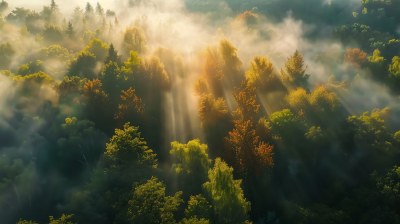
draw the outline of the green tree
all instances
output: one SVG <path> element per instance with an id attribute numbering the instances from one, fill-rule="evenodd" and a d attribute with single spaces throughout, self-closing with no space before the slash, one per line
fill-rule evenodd
<path id="1" fill-rule="evenodd" d="M 3 12 L 8 9 L 8 3 L 6 1 L 2 0 L 0 3 L 0 14 L 1 16 Z"/>
<path id="2" fill-rule="evenodd" d="M 56 143 L 56 158 L 53 160 L 57 162 L 55 166 L 59 168 L 62 174 L 69 177 L 75 177 L 82 174 L 85 170 L 93 170 L 95 167 L 104 149 L 105 139 L 106 139 L 105 135 L 95 128 L 95 124 L 93 122 L 86 120 L 79 120 L 75 117 L 67 117 L 59 130 L 59 137 Z"/>
<path id="3" fill-rule="evenodd" d="M 8 43 L 3 43 L 5 44 L 0 44 L 0 69 L 8 69 L 8 67 L 12 61 L 13 57 L 15 54 L 16 53 L 13 47 Z"/>
<path id="4" fill-rule="evenodd" d="M 307 88 L 309 75 L 307 74 L 306 73 L 306 67 L 304 64 L 304 59 L 303 57 L 297 49 L 294 54 L 288 58 L 284 66 L 284 67 L 281 71 L 281 75 L 283 79 L 284 80 L 289 82 L 296 86 L 305 87 Z"/>
<path id="5" fill-rule="evenodd" d="M 132 51 L 135 51 L 139 53 L 143 53 L 146 49 L 146 39 L 145 34 L 143 30 L 137 27 L 132 27 L 134 28 L 127 29 L 125 32 L 123 39 L 123 45 L 126 52 L 124 53 L 128 54 Z"/>
<path id="6" fill-rule="evenodd" d="M 247 71 L 246 73 L 246 77 L 248 84 L 255 86 L 260 90 L 269 91 L 277 89 L 282 85 L 280 80 L 279 78 L 275 73 L 272 62 L 266 57 L 262 56 L 258 56 L 253 58 L 251 62 L 250 67 Z"/>
<path id="7" fill-rule="evenodd" d="M 392 78 L 393 78 L 398 81 L 400 80 L 400 56 L 396 56 L 392 58 L 392 62 L 389 66 L 389 72 Z"/>
<path id="8" fill-rule="evenodd" d="M 26 75 L 35 73 L 39 72 L 43 72 L 44 70 L 43 62 L 39 60 L 35 60 L 37 61 L 32 61 L 26 64 L 24 64 L 20 66 L 17 73 L 21 75 Z"/>
<path id="9" fill-rule="evenodd" d="M 76 223 L 72 221 L 72 219 L 74 215 L 70 214 L 71 215 L 62 214 L 60 218 L 58 219 L 54 218 L 53 216 L 49 216 L 49 224 L 76 224 Z"/>
<path id="10" fill-rule="evenodd" d="M 101 40 L 97 38 L 92 38 L 82 51 L 83 52 L 89 52 L 95 56 L 97 61 L 99 62 L 103 62 L 107 58 L 109 50 L 109 46 L 104 42 Z"/>
<path id="11" fill-rule="evenodd" d="M 75 35 L 75 31 L 73 26 L 71 22 L 69 21 L 67 26 L 67 30 L 66 28 L 65 32 L 69 38 L 73 38 Z"/>
<path id="12" fill-rule="evenodd" d="M 272 113 L 269 117 L 267 124 L 269 130 L 275 140 L 280 140 L 286 143 L 291 143 L 298 144 L 299 137 L 304 134 L 303 129 L 304 128 L 298 117 L 295 116 L 290 109 L 283 109 L 283 110 Z M 299 133 L 303 133 L 300 136 Z"/>
<path id="13" fill-rule="evenodd" d="M 122 171 L 126 171 L 136 167 L 137 171 L 139 171 L 138 168 L 143 168 L 147 169 L 152 168 L 157 168 L 157 163 L 156 154 L 147 146 L 147 142 L 142 138 L 140 133 L 137 127 L 132 126 L 127 122 L 123 127 L 123 129 L 115 129 L 115 134 L 106 145 L 105 158 L 105 164 L 108 168 Z"/>
<path id="14" fill-rule="evenodd" d="M 393 168 L 388 171 L 385 175 L 376 179 L 376 184 L 378 189 L 383 196 L 385 200 L 385 202 L 393 208 L 398 208 L 400 205 L 400 167 L 398 166 L 394 166 Z"/>
<path id="15" fill-rule="evenodd" d="M 199 194 L 199 195 L 190 196 L 187 207 L 185 210 L 185 217 L 189 219 L 191 218 L 202 219 L 210 219 L 212 214 L 212 207 L 205 197 L 203 195 Z"/>
<path id="16" fill-rule="evenodd" d="M 209 170 L 208 175 L 208 182 L 204 183 L 203 187 L 210 201 L 213 208 L 213 218 L 214 223 L 244 223 L 248 218 L 248 213 L 250 209 L 250 203 L 246 201 L 243 191 L 241 188 L 241 180 L 234 180 L 233 175 L 233 169 L 224 162 L 218 157 L 215 161 L 213 168 Z"/>
<path id="17" fill-rule="evenodd" d="M 54 43 L 61 42 L 64 37 L 62 30 L 59 27 L 51 25 L 45 28 L 43 32 L 43 36 L 45 40 L 51 43 Z"/>
<path id="18" fill-rule="evenodd" d="M 96 59 L 95 55 L 89 52 L 81 52 L 71 63 L 69 68 L 68 75 L 72 76 L 76 76 L 88 78 L 95 78 L 96 76 L 95 68 L 96 66 Z"/>
<path id="19" fill-rule="evenodd" d="M 16 224 L 39 224 L 37 222 L 29 220 L 24 220 L 20 219 Z"/>
<path id="20" fill-rule="evenodd" d="M 176 223 L 174 216 L 174 214 L 182 203 L 183 201 L 181 198 L 182 192 L 178 192 L 171 196 L 166 196 L 166 186 L 155 177 L 151 177 L 148 181 L 142 184 L 135 187 L 132 192 L 132 196 L 129 202 L 128 215 L 132 223 L 143 223 L 156 224 L 161 223 L 165 224 Z"/>
<path id="21" fill-rule="evenodd" d="M 178 185 L 183 191 L 186 195 L 195 194 L 201 193 L 201 186 L 207 179 L 207 173 L 210 166 L 211 161 L 208 157 L 207 151 L 209 147 L 205 144 L 201 144 L 200 140 L 197 139 L 189 141 L 186 145 L 175 141 L 171 143 L 171 147 L 170 154 L 172 158 L 173 163 L 172 168 L 177 176 L 178 178 Z"/>
<path id="22" fill-rule="evenodd" d="M 372 56 L 368 56 L 368 61 L 374 63 L 382 63 L 386 60 L 385 59 L 382 55 L 381 57 L 381 53 L 379 49 L 375 49 L 373 52 Z"/>

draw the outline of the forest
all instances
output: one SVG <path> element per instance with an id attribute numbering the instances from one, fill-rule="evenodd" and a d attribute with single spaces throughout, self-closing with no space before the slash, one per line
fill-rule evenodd
<path id="1" fill-rule="evenodd" d="M 123 224 L 127 223 L 200 224 L 320 224 L 400 224 L 400 0 L 113 0 L 68 0 L 0 0 L 0 224 Z"/>

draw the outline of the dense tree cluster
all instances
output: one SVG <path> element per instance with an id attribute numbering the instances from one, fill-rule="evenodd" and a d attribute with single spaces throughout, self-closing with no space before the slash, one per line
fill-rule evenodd
<path id="1" fill-rule="evenodd" d="M 242 44 L 224 38 L 187 58 L 184 53 L 155 44 L 161 37 L 156 37 L 147 22 L 151 21 L 151 15 L 141 21 L 119 22 L 119 13 L 104 8 L 100 3 L 75 8 L 68 17 L 54 0 L 38 11 L 21 7 L 10 8 L 11 3 L 1 0 L 0 5 L 0 222 L 24 224 L 46 223 L 55 224 L 96 223 L 301 223 L 400 223 L 400 134 L 398 116 L 400 81 L 400 2 L 396 0 L 362 0 L 351 12 L 342 1 L 327 1 L 307 0 L 313 7 L 298 1 L 247 1 L 231 0 L 219 5 L 214 1 L 183 1 L 186 13 L 210 12 L 209 18 L 217 20 L 225 13 L 211 13 L 227 6 L 234 26 L 245 27 L 245 32 L 268 37 L 267 31 L 255 32 L 265 18 L 280 20 L 285 6 L 292 10 L 291 16 L 309 23 L 317 15 L 320 21 L 314 23 L 316 27 L 329 26 L 328 35 L 345 46 L 340 52 L 340 59 L 334 60 L 333 54 L 312 57 L 303 49 L 292 49 L 284 55 L 241 55 Z M 348 92 L 361 78 L 388 89 L 394 103 L 381 108 L 371 108 L 365 112 L 355 112 L 356 105 L 347 105 Z M 314 67 L 325 62 L 335 68 L 331 79 L 322 82 Z M 145 7 L 144 1 L 127 1 L 130 7 Z M 307 38 L 314 41 L 324 34 L 313 31 Z M 349 78 L 340 84 L 336 73 L 345 73 Z M 347 14 L 334 21 L 331 16 L 338 12 Z"/>

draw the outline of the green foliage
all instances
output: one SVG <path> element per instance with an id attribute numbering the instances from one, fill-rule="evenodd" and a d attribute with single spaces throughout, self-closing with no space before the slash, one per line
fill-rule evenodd
<path id="1" fill-rule="evenodd" d="M 269 91 L 278 88 L 281 84 L 279 77 L 275 74 L 273 66 L 270 60 L 266 57 L 255 57 L 252 61 L 250 67 L 246 73 L 246 78 L 248 82 L 250 85 L 254 85 L 263 90 Z"/>
<path id="2" fill-rule="evenodd" d="M 371 61 L 369 62 L 380 64 L 385 62 L 385 58 L 381 56 L 381 53 L 379 49 L 375 49 L 373 52 L 373 55 L 368 57 L 368 61 Z"/>
<path id="3" fill-rule="evenodd" d="M 304 65 L 304 61 L 303 57 L 298 50 L 296 50 L 293 55 L 288 58 L 285 64 L 283 69 L 281 71 L 281 75 L 283 79 L 284 80 L 289 82 L 296 86 L 305 87 L 307 87 L 309 75 L 305 73 L 306 71 L 306 66 Z"/>
<path id="4" fill-rule="evenodd" d="M 393 136 L 396 141 L 400 143 L 400 129 L 399 131 L 395 132 Z"/>
<path id="5" fill-rule="evenodd" d="M 59 27 L 53 26 L 47 26 L 43 32 L 43 36 L 45 40 L 50 42 L 52 43 L 56 43 L 62 41 L 63 37 L 64 37 L 62 31 Z"/>
<path id="6" fill-rule="evenodd" d="M 126 61 L 125 61 L 123 66 L 125 73 L 132 73 L 137 72 L 137 71 L 140 67 L 141 63 L 141 59 L 136 51 L 130 51 L 129 56 Z"/>
<path id="7" fill-rule="evenodd" d="M 228 109 L 225 100 L 222 98 L 215 98 L 210 94 L 205 94 L 200 97 L 199 102 L 199 116 L 203 126 L 207 127 L 216 123 L 217 122 L 222 120 L 228 116 Z"/>
<path id="8" fill-rule="evenodd" d="M 392 62 L 389 66 L 389 71 L 391 76 L 397 80 L 400 80 L 400 56 L 396 56 L 392 58 Z"/>
<path id="9" fill-rule="evenodd" d="M 207 153 L 208 147 L 206 144 L 201 144 L 200 140 L 197 139 L 189 141 L 186 145 L 175 141 L 171 143 L 171 147 L 170 154 L 172 158 L 172 168 L 176 174 L 178 178 L 178 186 L 183 189 L 186 194 L 201 193 L 201 184 L 207 180 L 207 173 L 211 162 L 209 158 Z"/>
<path id="10" fill-rule="evenodd" d="M 179 223 L 182 224 L 209 224 L 210 222 L 209 220 L 201 218 L 202 219 L 194 218 L 188 218 L 190 219 L 185 218 Z"/>
<path id="11" fill-rule="evenodd" d="M 74 224 L 76 223 L 72 221 L 72 219 L 74 215 L 70 214 L 71 215 L 62 214 L 60 218 L 58 219 L 57 219 L 52 216 L 49 217 L 49 224 Z"/>
<path id="12" fill-rule="evenodd" d="M 340 103 L 335 93 L 331 91 L 325 86 L 320 85 L 316 87 L 311 93 L 307 93 L 305 89 L 299 88 L 292 90 L 286 98 L 287 101 L 291 107 L 297 114 L 301 116 L 306 115 L 308 119 L 315 121 L 321 120 L 325 120 L 324 118 L 334 115 L 338 111 Z"/>
<path id="13" fill-rule="evenodd" d="M 77 58 L 73 60 L 70 66 L 68 73 L 71 76 L 77 76 L 89 78 L 93 78 L 96 77 L 95 67 L 96 65 L 96 56 L 93 54 L 89 52 L 81 52 L 77 57 Z"/>
<path id="14" fill-rule="evenodd" d="M 0 16 L 6 9 L 7 11 L 8 5 L 8 3 L 6 1 L 2 0 L 0 3 Z"/>
<path id="15" fill-rule="evenodd" d="M 43 63 L 42 61 L 38 60 L 34 61 L 32 61 L 27 64 L 24 64 L 20 66 L 17 73 L 21 75 L 26 75 L 40 72 L 44 70 Z"/>
<path id="16" fill-rule="evenodd" d="M 47 59 L 57 59 L 62 60 L 66 62 L 68 62 L 70 58 L 70 53 L 68 49 L 60 45 L 51 45 L 41 50 L 41 54 Z"/>
<path id="17" fill-rule="evenodd" d="M 79 120 L 75 117 L 67 117 L 61 126 L 60 133 L 61 137 L 57 139 L 57 161 L 59 161 L 57 165 L 62 173 L 67 176 L 80 175 L 86 169 L 93 169 L 96 165 L 103 151 L 105 140 L 104 134 L 97 130 L 93 122 L 86 120 Z"/>
<path id="18" fill-rule="evenodd" d="M 45 83 L 52 82 L 54 79 L 49 75 L 43 72 L 38 72 L 36 73 L 30 74 L 22 76 L 18 75 L 13 77 L 14 80 L 19 82 L 28 83 Z"/>
<path id="19" fill-rule="evenodd" d="M 210 204 L 205 197 L 200 194 L 201 195 L 190 196 L 187 207 L 185 210 L 185 217 L 189 219 L 195 218 L 198 219 L 210 219 L 212 214 L 212 208 Z"/>
<path id="20" fill-rule="evenodd" d="M 237 49 L 227 40 L 221 40 L 219 44 L 219 49 L 221 56 L 223 65 L 222 67 L 224 75 L 224 77 L 228 80 L 233 83 L 237 82 L 241 73 L 242 63 L 237 54 Z"/>
<path id="21" fill-rule="evenodd" d="M 151 85 L 162 89 L 160 90 L 165 90 L 169 88 L 170 86 L 170 80 L 169 75 L 165 69 L 164 65 L 163 64 L 158 57 L 152 57 L 148 59 L 143 61 L 142 62 L 141 67 L 142 71 L 144 74 L 146 79 L 150 82 L 151 82 Z M 143 81 L 139 79 L 138 81 Z"/>
<path id="22" fill-rule="evenodd" d="M 366 112 L 359 116 L 349 116 L 348 121 L 354 129 L 356 139 L 360 143 L 364 145 L 368 145 L 374 147 L 378 149 L 387 149 L 387 146 L 390 146 L 390 142 L 388 142 L 390 135 L 386 127 L 384 118 L 388 115 L 389 111 L 388 107 L 380 110 L 378 108 L 370 113 Z"/>
<path id="23" fill-rule="evenodd" d="M 18 24 L 22 24 L 24 23 L 26 18 L 31 12 L 31 10 L 23 8 L 18 7 L 14 9 L 6 16 L 6 21 L 10 22 L 11 23 Z"/>
<path id="24" fill-rule="evenodd" d="M 382 177 L 378 177 L 376 181 L 377 188 L 384 197 L 385 198 L 385 202 L 387 203 L 395 208 L 397 208 L 400 204 L 400 168 L 399 166 L 395 166 L 390 170 Z"/>
<path id="25" fill-rule="evenodd" d="M 146 49 L 146 39 L 145 34 L 143 30 L 137 27 L 132 27 L 134 28 L 127 29 L 125 32 L 123 39 L 123 45 L 126 52 L 124 53 L 128 54 L 132 51 L 134 51 L 139 53 L 143 53 Z"/>
<path id="26" fill-rule="evenodd" d="M 182 192 L 178 192 L 173 196 L 166 196 L 166 189 L 163 183 L 159 181 L 156 177 L 151 177 L 148 181 L 142 184 L 135 187 L 132 192 L 132 197 L 129 201 L 128 215 L 132 223 L 147 223 L 151 224 L 162 223 L 176 223 L 174 216 L 174 214 L 182 203 L 183 202 L 181 198 Z"/>
<path id="27" fill-rule="evenodd" d="M 271 114 L 267 123 L 267 127 L 270 129 L 271 133 L 275 138 L 286 137 L 290 136 L 290 132 L 291 133 L 299 127 L 300 123 L 297 117 L 293 114 L 291 110 L 287 109 L 283 109 L 285 110 L 278 111 Z"/>
<path id="28" fill-rule="evenodd" d="M 24 220 L 20 219 L 16 224 L 37 224 L 39 223 L 30 220 L 28 221 L 29 220 Z"/>
<path id="29" fill-rule="evenodd" d="M 8 43 L 2 43 L 4 44 L 0 44 L 0 69 L 7 69 L 12 60 L 12 59 L 16 52 L 15 51 L 12 46 Z"/>
<path id="30" fill-rule="evenodd" d="M 245 222 L 248 218 L 248 213 L 250 209 L 250 203 L 245 199 L 243 191 L 240 186 L 241 184 L 241 180 L 233 180 L 233 169 L 224 162 L 218 157 L 215 161 L 213 168 L 209 170 L 208 175 L 208 182 L 204 183 L 203 186 L 207 196 L 210 200 L 210 202 L 213 208 L 214 218 L 214 223 L 241 223 Z"/>
<path id="31" fill-rule="evenodd" d="M 111 169 L 123 170 L 127 170 L 131 167 L 140 167 L 157 168 L 157 163 L 156 154 L 154 154 L 152 149 L 147 146 L 147 142 L 141 137 L 138 127 L 131 126 L 128 122 L 123 127 L 123 129 L 116 129 L 114 135 L 106 145 L 105 158 L 105 162 L 107 167 Z"/>
<path id="32" fill-rule="evenodd" d="M 328 115 L 333 115 L 337 110 L 340 104 L 336 94 L 330 91 L 324 86 L 318 86 L 318 87 L 314 89 L 310 96 L 309 100 L 311 105 L 316 112 L 321 116 Z"/>
<path id="33" fill-rule="evenodd" d="M 106 43 L 101 40 L 97 38 L 95 38 L 89 41 L 89 42 L 86 46 L 82 51 L 83 52 L 87 52 L 94 55 L 97 61 L 104 61 L 108 55 L 109 47 Z"/>

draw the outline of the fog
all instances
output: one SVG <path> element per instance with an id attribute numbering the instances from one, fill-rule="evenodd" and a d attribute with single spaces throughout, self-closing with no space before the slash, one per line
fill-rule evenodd
<path id="1" fill-rule="evenodd" d="M 306 90 L 309 95 L 321 84 L 334 93 L 344 110 L 335 115 L 359 115 L 366 111 L 388 107 L 391 112 L 387 120 L 390 132 L 400 129 L 400 99 L 389 78 L 376 78 L 372 68 L 364 65 L 372 54 L 371 49 L 362 49 L 365 54 L 363 65 L 356 66 L 344 58 L 348 48 L 362 48 L 362 44 L 355 41 L 344 41 L 336 36 L 337 28 L 344 24 L 356 22 L 352 12 L 360 10 L 361 4 L 359 0 L 310 0 L 306 1 L 252 0 L 199 1 L 191 0 L 86 0 L 57 0 L 59 14 L 46 20 L 38 19 L 33 22 L 7 19 L 7 15 L 18 7 L 34 10 L 41 15 L 44 6 L 50 6 L 50 0 L 8 0 L 9 6 L 0 18 L 0 44 L 9 44 L 14 52 L 3 58 L 11 61 L 0 69 L 0 174 L 7 173 L 0 177 L 0 217 L 4 217 L 5 223 L 12 223 L 21 218 L 37 218 L 43 221 L 48 215 L 57 214 L 75 202 L 69 196 L 76 192 L 82 193 L 90 182 L 95 168 L 101 167 L 105 144 L 114 133 L 114 129 L 122 126 L 116 115 L 118 110 L 124 107 L 121 102 L 123 97 L 119 88 L 126 91 L 124 84 L 118 83 L 111 87 L 106 86 L 118 79 L 105 79 L 107 72 L 119 72 L 118 77 L 136 89 L 134 97 L 143 99 L 144 114 L 135 110 L 126 122 L 144 126 L 140 130 L 154 151 L 160 155 L 161 167 L 168 167 L 170 142 L 175 141 L 185 142 L 197 138 L 204 142 L 210 141 L 209 135 L 220 130 L 207 130 L 199 115 L 201 96 L 196 89 L 196 83 L 200 80 L 208 79 L 207 65 L 215 63 L 215 74 L 232 72 L 217 81 L 222 87 L 221 93 L 212 92 L 212 83 L 208 83 L 209 94 L 216 99 L 222 99 L 228 109 L 226 119 L 231 119 L 238 105 L 233 93 L 240 89 L 235 80 L 235 71 L 243 81 L 254 57 L 265 56 L 272 62 L 274 75 L 280 78 L 288 60 L 297 49 L 303 57 L 308 77 Z M 268 116 L 288 105 L 286 95 L 298 88 L 286 84 L 284 90 L 265 94 L 257 92 L 262 108 L 263 118 L 267 124 Z M 67 98 L 63 94 L 61 84 L 65 84 L 65 78 L 77 75 L 71 73 L 71 68 L 84 53 L 93 57 L 80 66 L 95 75 L 82 74 L 75 90 L 73 84 L 66 83 Z M 107 59 L 110 43 L 115 47 L 119 62 L 114 62 L 118 69 L 107 70 Z M 96 11 L 96 5 L 100 3 L 104 10 L 101 15 L 83 16 L 88 2 Z M 79 174 L 69 173 L 71 161 L 83 165 Z M 138 58 L 138 65 L 129 66 L 130 51 L 135 51 Z M 79 161 L 65 152 L 65 148 L 78 149 Z M 133 30 L 135 35 L 133 47 L 127 44 L 126 35 Z M 224 55 L 221 44 L 224 39 L 231 44 L 228 55 Z M 36 60 L 41 62 L 37 71 L 24 73 L 24 65 L 30 70 Z M 87 161 L 84 150 L 94 152 L 93 161 Z M 73 27 L 75 36 L 68 37 L 68 22 Z M 103 79 L 98 90 L 90 81 Z M 44 199 L 42 207 L 35 208 L 35 200 Z M 88 92 L 91 87 L 95 94 L 93 103 Z M 67 118 L 79 120 L 73 126 L 67 122 Z M 50 28 L 58 28 L 55 39 Z M 268 134 L 261 139 L 276 140 Z M 89 46 L 97 38 L 101 44 Z M 64 156 L 71 160 L 53 161 Z M 325 148 L 330 149 L 338 147 L 333 144 Z M 229 55 L 234 63 L 226 62 Z M 233 68 L 224 68 L 224 62 Z M 278 140 L 277 147 L 284 145 Z M 45 195 L 50 188 L 52 194 Z M 14 200 L 11 207 L 7 203 Z M 107 100 L 98 99 L 107 96 Z"/>

